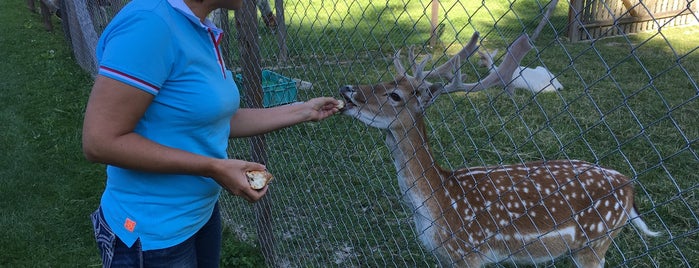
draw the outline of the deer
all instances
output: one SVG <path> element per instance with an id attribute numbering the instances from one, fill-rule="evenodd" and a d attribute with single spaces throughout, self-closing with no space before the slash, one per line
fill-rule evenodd
<path id="1" fill-rule="evenodd" d="M 525 33 L 511 44 L 502 65 L 497 71 L 474 83 L 465 83 L 459 69 L 461 62 L 474 53 L 479 36 L 477 31 L 462 50 L 443 64 L 429 71 L 424 71 L 429 55 L 417 64 L 412 49 L 408 51 L 413 74 L 407 74 L 400 60 L 400 50 L 394 54 L 393 60 L 397 74 L 393 80 L 372 85 L 345 85 L 338 90 L 345 103 L 340 113 L 386 132 L 385 142 L 391 154 L 403 200 L 412 211 L 415 231 L 422 246 L 434 254 L 439 265 L 445 267 L 479 267 L 493 263 L 508 262 L 533 264 L 553 261 L 564 255 L 571 255 L 577 267 L 603 267 L 609 245 L 629 221 L 646 235 L 655 236 L 660 234 L 650 230 L 635 207 L 632 181 L 618 171 L 580 160 L 546 160 L 508 165 L 472 166 L 450 171 L 440 167 L 430 149 L 424 119 L 426 109 L 442 94 L 456 92 L 474 92 L 497 86 L 504 86 L 507 81 L 501 77 L 510 77 L 522 58 L 532 47 Z M 426 80 L 435 77 L 450 80 L 447 85 Z"/>
<path id="2" fill-rule="evenodd" d="M 521 66 L 517 66 L 511 82 L 507 87 L 507 92 L 512 94 L 516 88 L 529 90 L 534 93 L 545 92 L 554 92 L 563 89 L 563 85 L 559 81 L 546 67 L 538 66 L 535 68 L 530 68 Z M 480 66 L 488 68 L 491 73 L 496 72 L 498 67 L 495 65 L 493 61 L 498 52 L 498 48 L 492 51 L 482 48 L 477 51 L 480 57 L 479 64 Z"/>

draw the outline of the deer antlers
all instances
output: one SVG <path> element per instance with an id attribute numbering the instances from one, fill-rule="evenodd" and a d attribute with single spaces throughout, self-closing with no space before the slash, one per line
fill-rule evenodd
<path id="1" fill-rule="evenodd" d="M 453 68 L 460 68 L 460 61 L 464 60 L 476 52 L 477 48 L 477 42 L 480 34 L 476 31 L 472 36 L 468 44 L 459 51 L 458 53 L 443 64 L 425 73 L 424 68 L 426 64 L 432 57 L 431 55 L 427 55 L 420 63 L 415 63 L 416 58 L 414 54 L 414 48 L 411 46 L 408 51 L 408 57 L 411 61 L 412 69 L 414 76 L 408 76 L 400 60 L 401 50 L 397 51 L 394 55 L 394 64 L 398 74 L 405 75 L 405 76 L 419 80 L 423 80 L 428 78 L 441 77 L 451 79 L 454 77 Z"/>
<path id="2" fill-rule="evenodd" d="M 427 55 L 421 62 L 417 63 L 414 54 L 413 47 L 409 48 L 408 56 L 411 61 L 413 76 L 407 75 L 405 67 L 401 64 L 400 57 L 401 52 L 400 50 L 394 54 L 394 63 L 397 73 L 409 79 L 414 79 L 417 85 L 424 83 L 428 87 L 419 87 L 421 91 L 430 88 L 431 83 L 425 79 L 436 77 L 440 77 L 451 80 L 450 83 L 442 87 L 437 92 L 430 92 L 433 99 L 443 93 L 449 93 L 458 91 L 473 92 L 478 91 L 499 85 L 505 85 L 510 82 L 513 73 L 520 64 L 521 60 L 532 48 L 527 35 L 523 34 L 514 41 L 507 50 L 505 58 L 503 62 L 499 68 L 484 78 L 474 83 L 465 83 L 461 80 L 466 77 L 460 73 L 461 61 L 465 60 L 477 50 L 477 42 L 479 37 L 479 33 L 475 32 L 467 45 L 445 63 L 429 71 L 425 71 L 424 68 L 428 61 L 431 60 L 431 55 Z"/>

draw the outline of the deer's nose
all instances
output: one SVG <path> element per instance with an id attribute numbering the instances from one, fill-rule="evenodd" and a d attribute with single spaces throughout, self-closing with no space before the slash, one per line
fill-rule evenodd
<path id="1" fill-rule="evenodd" d="M 355 91 L 354 87 L 351 85 L 345 85 L 340 88 L 340 92 L 341 94 L 350 93 Z"/>

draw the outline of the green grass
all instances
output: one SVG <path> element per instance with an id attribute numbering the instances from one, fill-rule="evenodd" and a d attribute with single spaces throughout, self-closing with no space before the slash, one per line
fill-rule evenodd
<path id="1" fill-rule="evenodd" d="M 98 262 L 88 215 L 97 206 L 100 190 L 104 185 L 104 176 L 99 165 L 90 164 L 83 159 L 80 147 L 81 118 L 91 79 L 75 63 L 65 43 L 61 32 L 47 33 L 40 23 L 40 15 L 30 13 L 21 1 L 3 1 L 0 5 L 0 18 L 3 22 L 0 38 L 0 67 L 1 78 L 0 113 L 3 133 L 0 137 L 3 156 L 0 160 L 0 190 L 2 194 L 0 206 L 3 216 L 0 220 L 3 241 L 0 245 L 0 266 L 27 267 L 63 265 L 72 266 L 87 266 Z"/>

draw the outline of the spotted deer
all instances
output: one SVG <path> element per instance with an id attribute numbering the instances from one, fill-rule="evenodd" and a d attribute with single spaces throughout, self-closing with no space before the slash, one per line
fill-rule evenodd
<path id="1" fill-rule="evenodd" d="M 503 63 L 496 72 L 475 83 L 464 83 L 458 65 L 475 52 L 479 34 L 475 33 L 468 44 L 454 57 L 442 65 L 429 71 L 423 71 L 429 56 L 420 62 L 411 64 L 413 75 L 408 75 L 401 63 L 399 50 L 394 57 L 394 64 L 398 74 L 393 81 L 373 85 L 343 86 L 339 91 L 347 103 L 341 113 L 386 132 L 386 144 L 391 152 L 403 198 L 412 210 L 417 235 L 424 247 L 434 253 L 442 266 L 478 267 L 491 263 L 505 262 L 528 263 L 549 262 L 565 254 L 571 254 L 576 265 L 580 267 L 603 267 L 605 260 L 605 254 L 613 239 L 627 222 L 631 222 L 646 235 L 655 236 L 659 234 L 649 229 L 635 208 L 632 182 L 619 172 L 595 164 L 577 160 L 550 160 L 518 164 L 470 167 L 449 171 L 438 165 L 430 150 L 423 117 L 425 111 L 441 94 L 459 91 L 472 92 L 504 84 L 500 77 L 510 77 L 522 58 L 532 48 L 526 35 L 521 36 L 511 45 Z M 426 81 L 432 77 L 444 77 L 452 81 L 446 85 Z M 411 48 L 408 58 L 415 59 Z"/>

